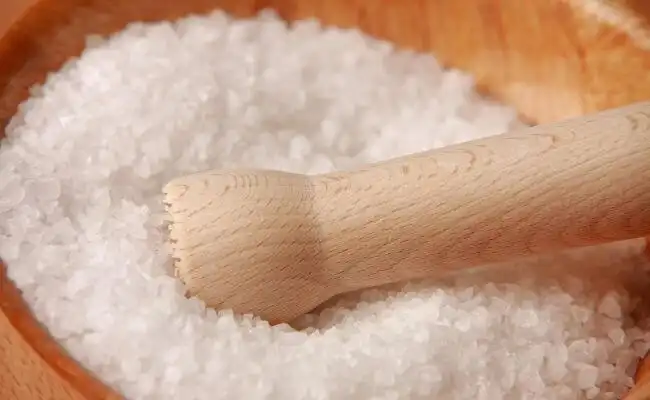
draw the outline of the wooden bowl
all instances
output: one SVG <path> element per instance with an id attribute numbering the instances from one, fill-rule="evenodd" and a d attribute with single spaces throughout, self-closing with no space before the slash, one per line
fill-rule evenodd
<path id="1" fill-rule="evenodd" d="M 43 81 L 46 73 L 58 69 L 67 58 L 81 54 L 86 34 L 108 34 L 119 30 L 131 21 L 158 21 L 221 8 L 237 16 L 249 16 L 263 8 L 274 8 L 288 21 L 315 16 L 325 23 L 342 27 L 357 27 L 374 36 L 392 41 L 402 47 L 433 52 L 444 65 L 465 70 L 474 76 L 481 90 L 515 107 L 523 118 L 533 123 L 548 122 L 650 98 L 650 38 L 650 2 L 643 0 L 413 0 L 407 1 L 343 0 L 0 0 L 2 9 L 0 16 L 0 133 L 20 104 L 27 98 L 29 86 Z M 0 399 L 30 400 L 115 399 L 120 397 L 72 360 L 38 323 L 0 265 Z M 628 400 L 650 399 L 650 379 L 640 379 L 638 386 L 629 395 Z"/>

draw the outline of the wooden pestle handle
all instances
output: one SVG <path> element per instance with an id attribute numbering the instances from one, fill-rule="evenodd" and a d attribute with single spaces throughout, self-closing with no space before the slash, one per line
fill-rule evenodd
<path id="1" fill-rule="evenodd" d="M 434 275 L 441 270 L 468 267 L 569 248 L 650 235 L 650 103 L 642 103 L 585 117 L 478 140 L 375 164 L 355 171 L 309 176 L 269 171 L 213 171 L 177 178 L 165 188 L 178 273 L 192 293 L 205 300 L 208 305 L 233 308 L 241 312 L 253 312 L 275 321 L 287 320 L 312 308 L 333 295 L 352 290 Z"/>
<path id="2" fill-rule="evenodd" d="M 358 171 L 320 176 L 313 180 L 316 219 L 320 227 L 320 244 L 326 256 L 326 267 L 341 278 L 346 287 L 355 288 L 371 286 L 430 275 L 432 266 L 439 268 L 466 267 L 564 249 L 650 235 L 650 102 L 590 116 L 469 142 L 381 163 Z"/>

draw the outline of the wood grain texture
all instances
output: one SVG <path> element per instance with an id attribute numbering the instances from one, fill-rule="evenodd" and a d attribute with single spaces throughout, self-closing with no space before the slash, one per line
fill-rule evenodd
<path id="1" fill-rule="evenodd" d="M 650 353 L 640 362 L 635 374 L 635 386 L 632 390 L 628 392 L 624 398 L 626 400 L 650 400 Z"/>
<path id="2" fill-rule="evenodd" d="M 287 19 L 315 16 L 327 23 L 345 27 L 360 27 L 370 34 L 393 41 L 403 47 L 434 52 L 445 65 L 461 68 L 473 74 L 482 90 L 514 106 L 531 122 L 547 122 L 650 98 L 649 56 L 643 38 L 646 31 L 650 5 L 646 0 L 594 0 L 615 10 L 623 10 L 625 18 L 609 22 L 600 9 L 598 16 L 586 6 L 587 1 L 551 0 L 530 1 L 510 0 L 423 0 L 401 1 L 375 0 L 10 0 L 0 0 L 0 135 L 19 105 L 27 96 L 29 86 L 42 81 L 48 72 L 56 70 L 69 58 L 80 54 L 87 34 L 107 34 L 122 29 L 129 21 L 152 21 L 177 18 L 191 12 L 204 12 L 218 6 L 238 16 L 248 16 L 258 9 L 271 6 Z M 96 385 L 92 377 L 78 371 L 70 374 L 80 379 L 70 379 L 53 365 L 74 365 L 43 332 L 31 315 L 0 267 L 0 357 L 0 398 L 25 400 L 46 398 L 53 399 L 102 398 L 100 392 L 89 391 L 84 387 Z"/>
<path id="3" fill-rule="evenodd" d="M 650 101 L 590 116 L 536 127 L 387 161 L 354 171 L 309 176 L 269 171 L 208 171 L 174 179 L 164 188 L 178 276 L 185 282 L 190 294 L 201 298 L 209 306 L 258 315 L 274 323 L 289 322 L 337 294 L 414 279 L 427 278 L 448 270 L 513 260 L 532 255 L 650 235 Z"/>

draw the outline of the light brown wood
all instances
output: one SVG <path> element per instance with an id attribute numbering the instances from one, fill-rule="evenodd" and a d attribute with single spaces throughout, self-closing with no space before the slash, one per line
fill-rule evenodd
<path id="1" fill-rule="evenodd" d="M 632 390 L 628 392 L 624 398 L 626 400 L 650 400 L 650 354 L 640 362 L 635 375 L 635 386 Z"/>
<path id="2" fill-rule="evenodd" d="M 642 237 L 650 234 L 650 102 L 474 141 L 380 163 L 355 171 L 309 176 L 269 171 L 208 171 L 174 179 L 164 188 L 166 206 L 171 218 L 169 226 L 178 276 L 184 281 L 190 294 L 201 298 L 209 306 L 258 315 L 274 323 L 289 322 L 337 294 L 407 280 L 430 277 L 450 268 L 467 268 L 581 246 Z"/>
<path id="3" fill-rule="evenodd" d="M 611 23 L 601 16 L 611 15 L 585 6 L 588 1 L 550 0 L 529 1 L 511 0 L 423 0 L 401 1 L 347 0 L 0 0 L 0 135 L 21 101 L 26 100 L 28 87 L 43 80 L 47 72 L 56 70 L 69 58 L 81 53 L 85 35 L 90 33 L 107 34 L 122 29 L 129 21 L 154 21 L 179 17 L 191 12 L 204 12 L 218 6 L 238 16 L 250 16 L 255 10 L 271 6 L 287 19 L 315 16 L 326 23 L 346 27 L 359 27 L 372 35 L 390 40 L 402 47 L 434 52 L 445 65 L 461 68 L 473 74 L 482 90 L 514 106 L 531 122 L 547 122 L 650 98 L 650 56 L 642 39 L 647 31 L 650 4 L 644 0 L 594 0 L 615 10 L 623 10 L 623 17 Z M 91 376 L 77 370 L 72 380 L 51 365 L 75 365 L 42 330 L 40 335 L 26 333 L 32 326 L 35 332 L 41 330 L 0 267 L 0 398 L 26 400 L 42 398 L 41 392 L 53 400 L 78 398 L 102 398 L 100 394 L 83 388 L 97 384 Z"/>

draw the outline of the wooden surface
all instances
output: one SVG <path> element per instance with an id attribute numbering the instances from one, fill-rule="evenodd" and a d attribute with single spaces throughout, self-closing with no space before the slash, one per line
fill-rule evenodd
<path id="1" fill-rule="evenodd" d="M 645 360 L 640 363 L 638 367 L 635 375 L 635 379 L 636 385 L 624 398 L 626 400 L 650 400 L 650 356 L 646 356 Z"/>
<path id="2" fill-rule="evenodd" d="M 42 80 L 47 72 L 58 69 L 68 57 L 78 55 L 82 49 L 85 35 L 89 33 L 106 34 L 123 28 L 130 20 L 152 21 L 182 16 L 190 12 L 203 12 L 219 6 L 239 16 L 248 16 L 255 10 L 272 5 L 287 19 L 316 16 L 326 23 L 347 27 L 359 26 L 369 33 L 412 49 L 433 51 L 445 65 L 462 68 L 475 75 L 481 89 L 514 106 L 531 122 L 547 122 L 650 98 L 650 60 L 646 38 L 649 2 L 642 0 L 423 0 L 401 1 L 348 0 L 43 0 L 0 0 L 0 132 L 27 95 L 27 87 Z M 1 270 L 0 273 L 0 363 L 0 398 L 23 400 L 101 398 L 105 392 L 87 388 L 100 387 L 81 372 L 50 342 L 37 332 L 38 328 Z M 57 365 L 73 368 L 67 377 Z M 32 4 L 38 4 L 22 17 L 22 11 Z M 6 26 L 12 21 L 18 21 L 10 31 Z"/>

